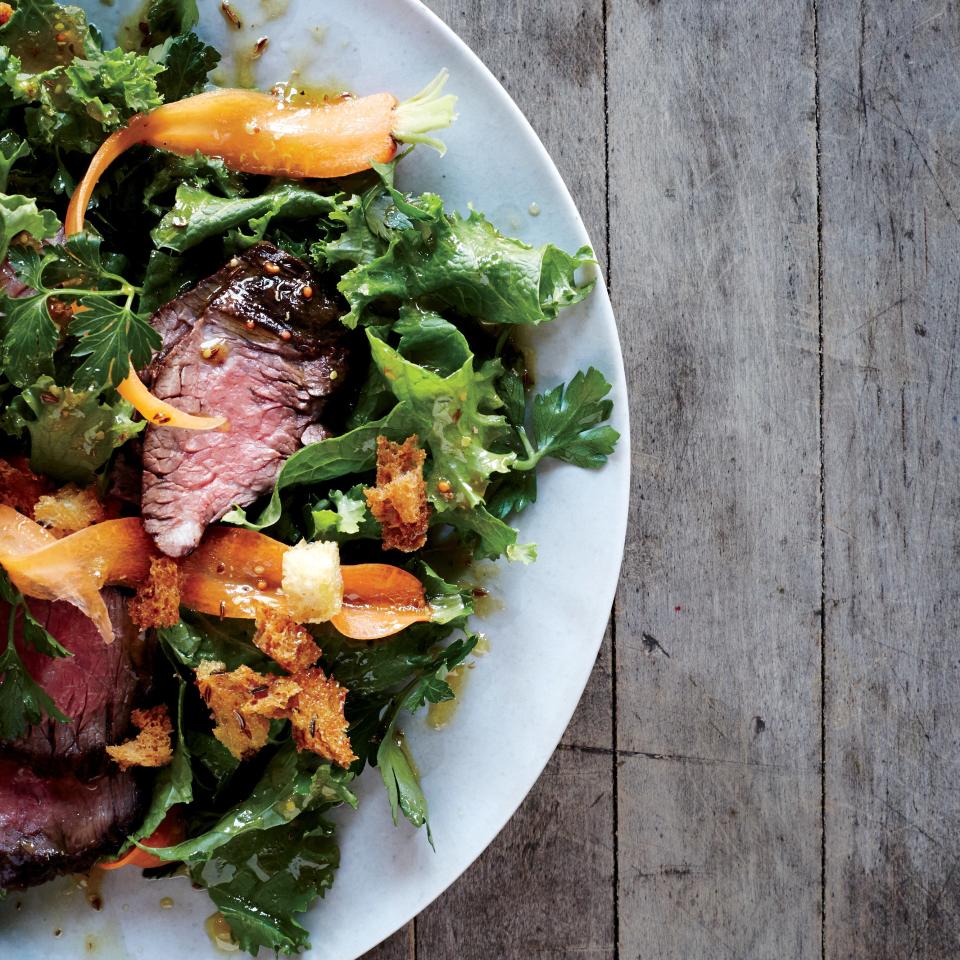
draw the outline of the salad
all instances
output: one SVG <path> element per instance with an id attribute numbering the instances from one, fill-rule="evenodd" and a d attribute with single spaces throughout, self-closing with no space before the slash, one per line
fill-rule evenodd
<path id="1" fill-rule="evenodd" d="M 439 195 L 404 193 L 397 175 L 455 119 L 444 71 L 407 101 L 386 93 L 316 97 L 281 81 L 271 92 L 210 87 L 219 53 L 196 36 L 196 0 L 150 0 L 133 49 L 108 48 L 81 9 L 44 0 L 20 0 L 0 10 L 0 627 L 0 896 L 72 871 L 127 869 L 158 877 L 185 872 L 207 892 L 234 945 L 294 954 L 310 944 L 299 918 L 333 883 L 340 854 L 329 810 L 357 804 L 353 782 L 370 766 L 382 780 L 395 824 L 403 818 L 430 836 L 428 805 L 402 726 L 412 713 L 455 698 L 452 677 L 477 650 L 475 562 L 532 563 L 537 549 L 517 529 L 517 518 L 537 497 L 537 468 L 548 459 L 599 470 L 615 447 L 608 382 L 596 368 L 574 372 L 568 382 L 540 391 L 519 335 L 590 295 L 593 252 L 531 246 L 503 235 L 481 213 L 448 211 Z"/>

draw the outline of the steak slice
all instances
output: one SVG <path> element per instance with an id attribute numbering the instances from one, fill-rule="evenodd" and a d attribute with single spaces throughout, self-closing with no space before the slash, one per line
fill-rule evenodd
<path id="1" fill-rule="evenodd" d="M 106 645 L 92 621 L 73 605 L 62 601 L 50 602 L 30 599 L 29 606 L 34 617 L 72 653 L 72 657 L 50 658 L 18 643 L 18 649 L 28 671 L 73 722 L 63 723 L 47 718 L 31 728 L 18 740 L 5 745 L 6 750 L 28 759 L 33 767 L 48 770 L 64 764 L 84 767 L 101 760 L 104 745 L 120 742 L 127 733 L 132 705 L 139 686 L 138 670 L 144 665 L 145 645 L 141 635 L 128 616 L 125 598 L 117 589 L 104 589 L 103 596 L 115 633 L 115 642 Z"/>
<path id="2" fill-rule="evenodd" d="M 71 774 L 50 778 L 39 775 L 12 758 L 4 757 L 0 759 L 0 889 L 20 888 L 45 882 L 60 873 L 85 871 L 102 855 L 113 851 L 136 826 L 146 797 L 132 774 L 114 770 L 85 783 Z"/>
<path id="3" fill-rule="evenodd" d="M 145 527 L 163 553 L 181 558 L 197 546 L 207 525 L 221 518 L 232 505 L 246 506 L 271 488 L 283 462 L 298 449 L 305 431 L 318 421 L 327 397 L 343 384 L 347 373 L 348 338 L 338 319 L 342 312 L 321 281 L 302 261 L 266 243 L 259 243 L 156 312 L 151 322 L 163 338 L 163 348 L 144 376 L 156 396 L 189 413 L 227 416 L 230 426 L 223 432 L 200 432 L 148 425 L 143 450 L 142 514 Z"/>

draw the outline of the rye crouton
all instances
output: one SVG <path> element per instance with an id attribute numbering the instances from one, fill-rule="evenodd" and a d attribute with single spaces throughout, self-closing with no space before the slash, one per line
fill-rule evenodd
<path id="1" fill-rule="evenodd" d="M 343 580 L 340 566 L 338 545 L 333 542 L 320 541 L 311 543 L 303 541 L 284 552 L 282 562 L 281 586 L 286 599 L 289 616 L 298 623 L 318 623 L 328 621 L 341 610 L 343 595 Z"/>
<path id="2" fill-rule="evenodd" d="M 106 747 L 107 754 L 116 761 L 123 771 L 133 766 L 156 768 L 166 766 L 173 760 L 172 736 L 173 726 L 165 705 L 161 704 L 147 709 L 132 711 L 131 720 L 140 732 L 135 738 L 119 745 Z"/>
<path id="3" fill-rule="evenodd" d="M 301 689 L 293 701 L 290 716 L 294 741 L 298 750 L 309 750 L 346 768 L 357 759 L 347 735 L 348 723 L 344 715 L 344 708 L 347 691 L 332 678 L 328 678 L 320 668 L 314 668 L 298 673 L 294 679 Z"/>
<path id="4" fill-rule="evenodd" d="M 196 672 L 196 684 L 203 699 L 211 711 L 215 723 L 213 734 L 237 759 L 246 759 L 258 751 L 267 743 L 271 719 L 287 717 L 291 700 L 299 691 L 299 685 L 291 678 L 260 674 L 244 665 L 228 673 L 223 663 L 215 661 L 201 661 Z"/>
<path id="5" fill-rule="evenodd" d="M 151 560 L 150 570 L 147 580 L 137 588 L 136 596 L 129 601 L 128 609 L 131 620 L 140 628 L 144 629 L 175 626 L 180 621 L 180 596 L 179 569 L 175 561 L 166 557 L 156 557 Z"/>
<path id="6" fill-rule="evenodd" d="M 261 604 L 256 611 L 256 631 L 253 637 L 254 644 L 291 674 L 311 667 L 319 659 L 321 652 L 310 633 L 302 626 L 286 615 Z"/>
<path id="7" fill-rule="evenodd" d="M 415 434 L 407 438 L 402 445 L 395 444 L 382 435 L 377 437 L 377 463 L 376 486 L 363 490 L 372 515 L 381 525 L 383 550 L 395 549 L 405 552 L 411 552 L 421 548 L 426 541 L 430 512 L 423 475 L 425 451 L 418 447 L 418 438 Z"/>

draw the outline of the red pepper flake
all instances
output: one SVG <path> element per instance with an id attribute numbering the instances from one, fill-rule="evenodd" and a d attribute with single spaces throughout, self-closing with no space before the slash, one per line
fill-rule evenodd
<path id="1" fill-rule="evenodd" d="M 153 422 L 159 425 L 166 425 L 171 421 L 171 417 L 162 413 L 157 412 L 152 418 Z"/>
<path id="2" fill-rule="evenodd" d="M 674 612 L 678 614 L 680 613 L 682 608 L 679 605 L 674 607 Z"/>
<path id="3" fill-rule="evenodd" d="M 280 334 L 280 338 L 285 341 L 289 341 L 292 336 L 291 332 L 288 330 L 283 330 Z"/>
<path id="4" fill-rule="evenodd" d="M 256 324 L 254 320 L 251 319 L 245 322 L 245 327 L 249 330 L 255 329 Z"/>

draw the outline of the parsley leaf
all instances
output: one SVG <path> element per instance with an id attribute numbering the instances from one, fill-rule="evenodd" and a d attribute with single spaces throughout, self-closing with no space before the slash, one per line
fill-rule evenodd
<path id="1" fill-rule="evenodd" d="M 131 363 L 136 368 L 143 367 L 150 361 L 153 351 L 161 346 L 161 336 L 150 326 L 148 317 L 137 313 L 131 308 L 132 292 L 124 302 L 117 303 L 105 296 L 90 293 L 79 300 L 85 310 L 77 314 L 69 326 L 68 333 L 79 340 L 72 355 L 86 358 L 74 375 L 74 385 L 80 388 L 95 388 L 107 384 L 116 386 L 127 376 Z"/>
<path id="2" fill-rule="evenodd" d="M 15 298 L 4 295 L 6 318 L 3 330 L 2 363 L 8 379 L 21 388 L 35 381 L 41 373 L 52 373 L 52 356 L 60 340 L 60 331 L 51 314 L 51 301 L 62 303 L 63 309 L 75 314 L 66 332 L 77 339 L 72 356 L 85 358 L 73 377 L 73 388 L 83 390 L 118 384 L 127 374 L 131 360 L 136 367 L 144 366 L 161 343 L 159 334 L 151 327 L 147 316 L 132 309 L 138 289 L 108 269 L 101 259 L 99 237 L 84 233 L 61 244 L 49 244 L 39 252 L 30 247 L 10 249 L 10 262 L 22 282 L 31 290 L 27 295 Z"/>
<path id="3" fill-rule="evenodd" d="M 599 371 L 591 367 L 585 372 L 579 371 L 567 385 L 562 384 L 547 393 L 535 396 L 531 418 L 533 445 L 528 451 L 528 458 L 513 465 L 516 470 L 530 470 L 546 455 L 582 467 L 595 469 L 604 465 L 620 437 L 616 430 L 603 422 L 610 417 L 613 402 L 605 398 L 612 387 Z"/>

